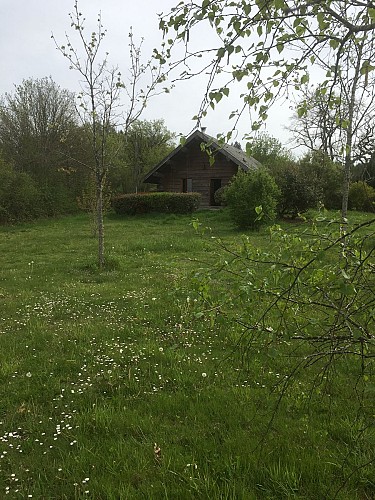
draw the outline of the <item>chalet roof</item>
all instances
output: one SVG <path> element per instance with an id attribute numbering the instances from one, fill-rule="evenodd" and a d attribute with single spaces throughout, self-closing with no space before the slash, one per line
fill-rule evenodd
<path id="1" fill-rule="evenodd" d="M 185 148 L 193 141 L 199 140 L 201 143 L 205 143 L 210 146 L 211 149 L 218 151 L 228 158 L 245 171 L 252 169 L 258 168 L 261 164 L 255 159 L 246 155 L 246 153 L 239 149 L 228 144 L 222 144 L 215 138 L 199 130 L 195 130 L 186 140 L 183 145 L 182 143 L 170 153 L 147 174 L 144 179 L 144 182 L 154 182 L 151 179 L 153 175 L 167 163 L 184 148 Z"/>

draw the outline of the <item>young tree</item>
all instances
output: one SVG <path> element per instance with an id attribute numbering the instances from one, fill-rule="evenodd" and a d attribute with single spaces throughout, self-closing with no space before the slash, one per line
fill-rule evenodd
<path id="1" fill-rule="evenodd" d="M 52 34 L 53 39 L 57 48 L 68 61 L 71 69 L 75 70 L 81 78 L 81 91 L 78 97 L 78 108 L 81 119 L 89 131 L 93 164 L 86 166 L 93 172 L 96 188 L 96 208 L 98 243 L 98 265 L 101 269 L 105 264 L 104 249 L 103 193 L 108 172 L 117 154 L 109 147 L 110 137 L 116 126 L 122 125 L 126 136 L 130 125 L 139 118 L 145 108 L 148 98 L 153 95 L 157 84 L 164 80 L 159 66 L 149 63 L 141 64 L 141 47 L 136 45 L 131 31 L 129 35 L 129 41 L 131 66 L 128 84 L 124 84 L 120 71 L 117 67 L 108 67 L 108 52 L 101 58 L 103 41 L 106 33 L 102 23 L 101 14 L 97 15 L 97 30 L 86 36 L 85 29 L 85 19 L 80 11 L 76 0 L 73 11 L 70 15 L 71 27 L 78 36 L 77 47 L 70 36 L 66 34 L 66 45 L 59 45 Z M 121 111 L 120 90 L 124 90 L 129 100 L 129 104 L 125 114 Z M 140 86 L 140 79 L 148 74 L 150 78 L 150 82 L 144 91 Z"/>
<path id="2" fill-rule="evenodd" d="M 353 122 L 354 104 L 357 98 L 356 92 L 373 93 L 375 83 L 372 74 L 374 67 L 371 55 L 374 41 L 375 21 L 375 5 L 374 1 L 352 0 L 332 0 L 304 2 L 297 0 L 252 0 L 245 2 L 238 0 L 203 0 L 200 4 L 189 1 L 181 1 L 170 14 L 160 18 L 160 27 L 167 36 L 171 31 L 176 34 L 169 39 L 161 52 L 156 51 L 156 56 L 163 60 L 170 57 L 175 43 L 181 41 L 186 45 L 182 61 L 185 65 L 180 78 L 191 78 L 197 74 L 207 74 L 207 85 L 201 107 L 196 117 L 199 122 L 206 113 L 209 107 L 213 108 L 224 98 L 229 96 L 231 89 L 236 82 L 245 82 L 247 86 L 242 91 L 243 104 L 242 109 L 233 111 L 231 117 L 235 119 L 234 126 L 244 111 L 250 107 L 256 111 L 259 118 L 252 124 L 256 131 L 267 117 L 270 106 L 291 88 L 298 91 L 309 81 L 309 69 L 326 60 L 329 68 L 325 73 L 321 91 L 327 93 L 329 105 L 335 106 L 334 88 L 343 72 L 348 72 L 351 83 L 350 88 L 339 87 L 349 104 L 347 118 L 342 117 L 342 127 L 346 132 L 345 149 L 345 179 L 343 197 L 342 216 L 346 218 L 348 188 L 352 163 Z M 217 36 L 217 44 L 196 49 L 192 45 L 195 29 L 206 22 Z M 306 111 L 305 106 L 301 106 L 298 112 L 301 117 Z M 171 70 L 179 66 L 180 60 L 171 64 Z M 227 138 L 232 135 L 228 131 Z"/>

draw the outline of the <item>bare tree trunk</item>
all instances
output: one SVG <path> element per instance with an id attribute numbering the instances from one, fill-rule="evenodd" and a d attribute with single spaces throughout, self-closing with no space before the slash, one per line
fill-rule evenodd
<path id="1" fill-rule="evenodd" d="M 347 97 L 348 105 L 347 130 L 346 131 L 345 157 L 343 187 L 342 210 L 342 218 L 344 222 L 347 218 L 348 205 L 349 189 L 352 169 L 353 157 L 353 139 L 354 117 L 356 102 L 356 93 L 361 75 L 361 68 L 363 61 L 363 42 L 356 47 L 357 53 L 355 68 L 351 86 L 351 90 Z M 345 92 L 347 89 L 341 89 Z"/>
<path id="2" fill-rule="evenodd" d="M 351 145 L 352 147 L 351 140 L 347 142 L 347 152 L 345 157 L 344 172 L 343 184 L 342 197 L 342 206 L 341 215 L 343 220 L 347 219 L 348 205 L 349 189 L 351 176 L 352 164 Z"/>
<path id="3" fill-rule="evenodd" d="M 104 232 L 103 209 L 103 183 L 99 176 L 97 178 L 97 191 L 96 189 L 97 197 L 97 220 L 98 242 L 98 264 L 100 270 L 104 267 Z"/>

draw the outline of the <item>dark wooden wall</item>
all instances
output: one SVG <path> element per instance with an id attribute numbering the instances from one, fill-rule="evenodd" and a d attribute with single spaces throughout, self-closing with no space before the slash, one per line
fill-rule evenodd
<path id="1" fill-rule="evenodd" d="M 171 159 L 170 163 L 163 166 L 160 172 L 162 175 L 158 190 L 174 192 L 183 192 L 183 178 L 192 178 L 193 191 L 202 194 L 201 207 L 206 207 L 210 206 L 210 185 L 211 179 L 221 179 L 221 186 L 225 186 L 238 171 L 238 166 L 220 153 L 216 153 L 214 165 L 210 166 L 208 157 L 206 152 L 202 152 L 200 148 L 200 141 L 194 141 L 190 143 Z"/>

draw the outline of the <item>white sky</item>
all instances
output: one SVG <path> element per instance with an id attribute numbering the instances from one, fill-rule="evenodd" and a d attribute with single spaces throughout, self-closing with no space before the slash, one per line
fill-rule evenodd
<path id="1" fill-rule="evenodd" d="M 50 76 L 59 85 L 72 91 L 79 91 L 78 75 L 70 69 L 68 62 L 56 49 L 51 36 L 52 31 L 61 46 L 65 41 L 64 32 L 71 33 L 68 13 L 73 11 L 74 0 L 1 0 L 2 25 L 0 32 L 0 95 L 14 90 L 14 84 L 20 84 L 23 79 Z M 150 58 L 153 47 L 160 47 L 162 36 L 159 30 L 157 13 L 168 13 L 171 7 L 177 4 L 179 0 L 79 0 L 80 9 L 87 20 L 87 29 L 95 28 L 97 13 L 101 11 L 103 24 L 109 33 L 104 42 L 105 51 L 109 51 L 109 60 L 114 66 L 118 65 L 124 76 L 128 65 L 128 33 L 131 25 L 137 41 L 144 37 L 143 54 L 145 59 Z M 171 93 L 155 97 L 149 104 L 142 119 L 163 119 L 168 129 L 176 133 L 188 134 L 195 125 L 191 118 L 197 113 L 204 90 L 203 82 L 198 79 L 177 83 Z M 240 106 L 240 99 L 232 93 L 226 102 L 222 101 L 215 110 L 210 112 L 204 123 L 209 134 L 214 135 L 229 131 L 231 124 L 228 120 L 229 113 Z M 286 145 L 289 135 L 285 128 L 289 123 L 290 110 L 288 104 L 273 108 L 267 124 L 267 131 Z M 238 140 L 251 131 L 250 120 L 245 116 L 239 127 Z M 207 35 L 203 32 L 202 39 Z"/>

